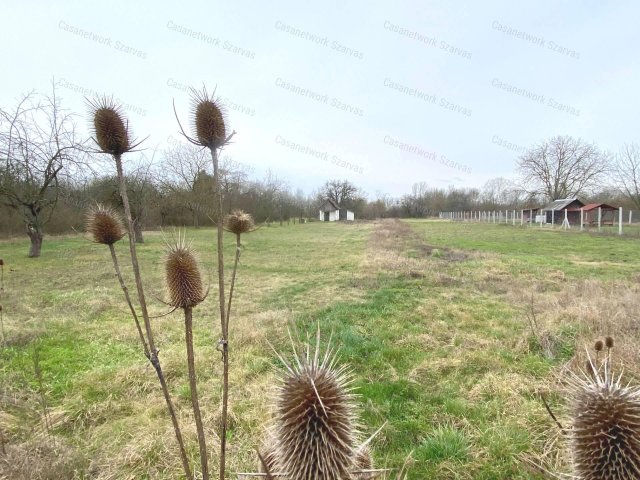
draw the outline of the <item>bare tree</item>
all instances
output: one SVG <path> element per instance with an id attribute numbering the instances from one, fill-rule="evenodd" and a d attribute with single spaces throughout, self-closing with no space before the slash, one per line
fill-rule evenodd
<path id="1" fill-rule="evenodd" d="M 45 224 L 49 221 L 57 203 L 59 195 L 59 182 L 62 170 L 69 167 L 76 161 L 82 145 L 77 136 L 73 116 L 62 109 L 53 83 L 51 95 L 42 95 L 32 92 L 22 96 L 15 108 L 11 111 L 0 108 L 0 199 L 3 203 L 20 214 L 24 222 L 30 241 L 29 257 L 40 257 Z"/>
<path id="2" fill-rule="evenodd" d="M 192 214 L 193 227 L 199 227 L 199 216 L 207 199 L 212 192 L 211 161 L 210 154 L 207 150 L 195 145 L 184 143 L 177 143 L 163 151 L 162 184 L 178 198 L 181 206 L 187 209 Z"/>
<path id="3" fill-rule="evenodd" d="M 347 208 L 351 206 L 349 202 L 353 202 L 360 193 L 358 188 L 347 180 L 331 180 L 326 182 L 320 190 L 320 194 L 323 198 L 332 200 L 341 208 Z"/>
<path id="4" fill-rule="evenodd" d="M 630 144 L 625 144 L 617 155 L 614 164 L 614 170 L 617 182 L 620 189 L 629 200 L 631 200 L 636 208 L 640 209 L 640 146 L 634 142 Z"/>
<path id="5" fill-rule="evenodd" d="M 526 191 L 531 194 L 542 194 L 553 200 L 587 193 L 591 189 L 598 185 L 604 175 L 609 169 L 609 158 L 607 154 L 600 151 L 595 145 L 567 136 L 557 136 L 531 148 L 518 159 L 518 166 L 522 176 L 522 182 Z"/>
<path id="6" fill-rule="evenodd" d="M 241 164 L 233 160 L 231 157 L 225 155 L 221 157 L 220 170 L 220 182 L 223 198 L 224 211 L 230 214 L 233 205 L 238 205 L 238 198 L 237 198 L 247 183 L 248 175 Z"/>
<path id="7" fill-rule="evenodd" d="M 497 177 L 486 181 L 480 193 L 480 200 L 484 208 L 489 209 L 495 209 L 507 207 L 515 207 L 523 203 L 524 192 L 512 180 L 502 177 Z"/>

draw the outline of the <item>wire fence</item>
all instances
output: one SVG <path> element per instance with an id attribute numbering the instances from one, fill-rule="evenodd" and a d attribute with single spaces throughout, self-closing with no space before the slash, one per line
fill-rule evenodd
<path id="1" fill-rule="evenodd" d="M 640 234 L 640 212 L 629 209 L 601 207 L 587 209 L 582 208 L 555 210 L 527 209 L 499 210 L 468 210 L 440 212 L 438 218 L 458 222 L 472 222 L 494 224 L 503 224 L 522 227 L 551 228 L 578 231 L 625 234 Z"/>

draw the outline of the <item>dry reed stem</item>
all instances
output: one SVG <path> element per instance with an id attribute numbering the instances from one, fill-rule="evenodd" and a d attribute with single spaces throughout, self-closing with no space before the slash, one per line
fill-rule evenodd
<path id="1" fill-rule="evenodd" d="M 115 271 L 127 303 L 134 319 L 141 343 L 142 343 L 145 356 L 150 360 L 150 354 L 137 314 L 133 305 L 126 285 L 121 274 L 114 245 L 112 244 L 108 244 L 110 251 Z"/>
<path id="2" fill-rule="evenodd" d="M 197 382 L 195 366 L 193 343 L 192 322 L 192 307 L 184 307 L 185 327 L 185 336 L 187 351 L 187 359 L 189 375 L 189 379 L 191 398 L 197 432 L 203 480 L 209 480 L 208 460 L 208 456 L 204 431 L 199 404 L 197 389 Z"/>
<path id="3" fill-rule="evenodd" d="M 149 350 L 150 355 L 149 360 L 155 370 L 158 377 L 172 422 L 175 434 L 179 447 L 182 462 L 186 477 L 189 479 L 193 478 L 189 464 L 180 427 L 175 410 L 161 366 L 158 356 L 158 351 L 155 346 L 144 292 L 142 282 L 137 256 L 135 241 L 132 234 L 134 230 L 122 164 L 122 160 L 120 155 L 113 155 L 117 169 L 117 175 L 120 192 L 125 212 L 125 216 L 128 223 L 130 253 L 140 306 L 146 331 Z"/>
<path id="4" fill-rule="evenodd" d="M 227 311 L 227 320 L 230 315 L 232 301 L 236 279 L 237 269 L 239 262 L 241 251 L 240 234 L 236 234 L 236 252 L 231 282 L 230 287 L 229 297 Z"/>
<path id="5" fill-rule="evenodd" d="M 221 327 L 222 331 L 222 338 L 220 342 L 223 364 L 223 371 L 222 426 L 220 436 L 220 480 L 224 480 L 225 476 L 226 454 L 226 438 L 228 414 L 229 367 L 228 342 L 228 320 L 225 309 L 226 303 L 225 299 L 224 284 L 223 226 L 223 215 L 222 194 L 220 184 L 220 176 L 218 156 L 216 148 L 210 148 L 214 170 L 214 187 L 216 198 L 215 206 L 217 211 L 217 255 L 219 302 Z"/>

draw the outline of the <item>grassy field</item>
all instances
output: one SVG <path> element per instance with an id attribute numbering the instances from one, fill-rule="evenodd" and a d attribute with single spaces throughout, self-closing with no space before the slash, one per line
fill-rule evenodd
<path id="1" fill-rule="evenodd" d="M 399 467 L 411 452 L 410 479 L 542 479 L 529 462 L 566 471 L 564 447 L 538 396 L 544 393 L 562 419 L 562 379 L 567 369 L 582 365 L 584 346 L 607 333 L 617 337 L 616 356 L 630 376 L 635 376 L 639 359 L 634 316 L 638 306 L 639 239 L 482 224 L 389 220 L 374 223 L 297 225 L 263 228 L 245 237 L 231 329 L 232 369 L 230 452 L 230 471 L 256 470 L 255 448 L 260 446 L 269 422 L 276 363 L 269 344 L 287 352 L 287 326 L 294 324 L 299 332 L 314 332 L 317 327 L 341 349 L 340 359 L 351 366 L 357 380 L 363 437 L 388 422 L 372 446 L 378 466 Z M 0 424 L 8 451 L 0 463 L 0 478 L 175 479 L 181 472 L 171 428 L 153 371 L 142 355 L 133 324 L 112 271 L 108 250 L 79 236 L 46 238 L 41 259 L 26 259 L 27 241 L 0 241 L 0 256 L 5 262 L 5 292 L 2 300 L 6 340 L 0 352 L 1 407 Z M 221 361 L 214 347 L 218 332 L 213 294 L 194 311 L 196 350 L 203 413 L 211 450 L 217 450 Z M 182 319 L 178 313 L 153 319 L 163 364 L 183 422 L 190 454 L 197 458 L 196 434 L 191 416 Z M 151 298 L 164 296 L 161 233 L 148 232 L 140 253 L 146 289 Z M 213 231 L 202 229 L 187 231 L 215 290 Z M 126 278 L 132 278 L 123 243 L 118 246 Z M 152 300 L 152 315 L 168 311 L 160 301 Z M 234 238 L 227 237 L 227 260 L 231 259 Z"/>

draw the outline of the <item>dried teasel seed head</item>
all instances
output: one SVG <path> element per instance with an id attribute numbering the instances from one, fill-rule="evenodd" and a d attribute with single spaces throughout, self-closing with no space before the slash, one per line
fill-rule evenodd
<path id="1" fill-rule="evenodd" d="M 225 218 L 225 227 L 228 231 L 238 235 L 245 233 L 250 232 L 255 228 L 255 224 L 251 215 L 241 210 L 235 210 Z"/>
<path id="2" fill-rule="evenodd" d="M 594 348 L 596 352 L 599 352 L 603 350 L 604 346 L 604 344 L 602 340 L 597 340 L 595 343 Z"/>
<path id="3" fill-rule="evenodd" d="M 191 90 L 192 97 L 194 130 L 197 140 L 204 146 L 211 148 L 217 148 L 221 147 L 225 144 L 226 136 L 225 113 L 221 104 L 213 95 L 208 95 L 206 88 L 201 91 Z"/>
<path id="4" fill-rule="evenodd" d="M 0 257 L 0 266 L 3 266 L 4 264 L 3 258 L 2 260 Z"/>
<path id="5" fill-rule="evenodd" d="M 92 237 L 95 242 L 100 244 L 111 245 L 123 238 L 126 232 L 121 218 L 113 208 L 100 204 L 89 208 L 86 217 L 86 230 Z"/>
<path id="6" fill-rule="evenodd" d="M 324 355 L 320 355 L 319 338 L 315 351 L 298 356 L 290 363 L 285 361 L 286 369 L 281 377 L 276 406 L 277 472 L 286 472 L 289 480 L 329 480 L 353 478 L 351 472 L 354 467 L 354 438 L 356 434 L 354 396 L 350 387 L 352 380 L 349 371 L 343 366 L 337 366 L 335 353 L 329 348 Z"/>
<path id="7" fill-rule="evenodd" d="M 184 238 L 180 238 L 174 243 L 167 246 L 167 251 L 165 263 L 165 268 L 166 280 L 169 296 L 169 304 L 178 308 L 188 308 L 193 307 L 202 302 L 205 297 L 205 293 L 198 263 L 189 244 L 185 243 Z"/>
<path id="8" fill-rule="evenodd" d="M 118 156 L 123 154 L 131 149 L 131 145 L 127 121 L 125 119 L 120 107 L 111 98 L 105 97 L 89 101 L 90 110 L 93 117 L 93 126 L 95 135 L 95 139 L 102 152 Z"/>
<path id="9" fill-rule="evenodd" d="M 614 345 L 614 341 L 612 337 L 608 336 L 605 339 L 605 344 L 608 349 L 612 349 Z"/>
<path id="10" fill-rule="evenodd" d="M 259 467 L 258 469 L 260 473 L 268 473 L 273 474 L 277 472 L 277 442 L 275 437 L 273 434 L 269 434 L 265 440 L 259 452 L 262 457 L 262 461 L 259 461 Z"/>
<path id="11" fill-rule="evenodd" d="M 373 460 L 372 456 L 371 451 L 368 445 L 356 448 L 354 455 L 354 466 L 355 470 L 368 470 L 373 469 Z"/>
<path id="12" fill-rule="evenodd" d="M 571 447 L 575 478 L 586 480 L 607 480 L 640 479 L 640 389 L 636 387 L 625 387 L 620 384 L 620 377 L 615 378 L 606 367 L 602 376 L 598 371 L 584 378 L 575 377 L 571 384 L 572 412 Z"/>
<path id="13" fill-rule="evenodd" d="M 2 306 L 0 303 L 0 313 L 2 310 Z"/>

